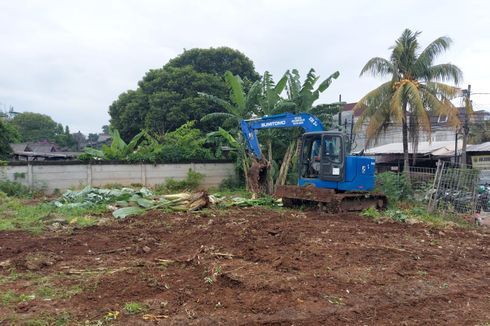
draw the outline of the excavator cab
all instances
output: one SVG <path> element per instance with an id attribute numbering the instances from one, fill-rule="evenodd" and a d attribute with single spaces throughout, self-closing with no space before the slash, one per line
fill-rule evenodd
<path id="1" fill-rule="evenodd" d="M 304 179 L 318 179 L 326 181 L 341 182 L 344 180 L 345 171 L 346 143 L 343 134 L 338 132 L 312 132 L 310 133 L 305 133 L 302 138 L 302 142 L 300 162 L 300 177 Z"/>

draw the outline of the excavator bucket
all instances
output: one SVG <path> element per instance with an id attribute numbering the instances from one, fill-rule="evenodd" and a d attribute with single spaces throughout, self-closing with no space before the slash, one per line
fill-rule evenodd
<path id="1" fill-rule="evenodd" d="M 278 198 L 282 198 L 284 206 L 289 207 L 305 204 L 317 204 L 323 210 L 330 212 L 362 211 L 367 208 L 371 207 L 379 209 L 385 209 L 387 205 L 387 198 L 384 194 L 373 192 L 355 192 L 341 193 L 337 192 L 333 189 L 327 189 L 317 188 L 313 186 L 302 187 L 290 185 L 285 186 L 280 186 L 276 189 L 275 196 Z"/>

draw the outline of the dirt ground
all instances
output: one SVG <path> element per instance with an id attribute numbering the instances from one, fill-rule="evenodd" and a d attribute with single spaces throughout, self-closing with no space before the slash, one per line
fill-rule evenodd
<path id="1" fill-rule="evenodd" d="M 19 232 L 0 232 L 0 291 L 3 295 L 0 304 L 0 325 L 42 325 L 43 319 L 47 324 L 90 325 L 114 324 L 121 325 L 447 325 L 490 325 L 490 233 L 484 230 L 438 229 L 419 224 L 385 223 L 379 224 L 352 214 L 342 216 L 292 210 L 275 210 L 256 208 L 235 208 L 227 210 L 209 210 L 197 213 L 167 214 L 156 212 L 107 225 L 35 235 Z M 140 304 L 142 311 L 128 311 L 124 306 L 131 302 Z"/>

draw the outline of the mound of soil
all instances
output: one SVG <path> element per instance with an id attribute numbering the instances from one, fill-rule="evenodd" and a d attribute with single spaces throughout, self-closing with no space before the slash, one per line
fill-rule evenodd
<path id="1" fill-rule="evenodd" d="M 377 224 L 355 215 L 331 215 L 293 210 L 274 211 L 260 208 L 235 208 L 227 210 L 208 210 L 196 213 L 167 214 L 156 212 L 107 225 L 75 230 L 69 234 L 49 233 L 37 236 L 21 232 L 0 232 L 0 262 L 8 262 L 0 272 L 5 281 L 0 283 L 0 292 L 13 291 L 27 294 L 39 285 L 22 277 L 8 278 L 13 267 L 19 275 L 35 273 L 58 289 L 80 289 L 75 292 L 46 300 L 39 296 L 21 305 L 0 305 L 0 315 L 22 320 L 35 316 L 68 312 L 73 324 L 106 319 L 109 312 L 121 312 L 113 322 L 122 325 L 158 324 L 165 325 L 354 325 L 476 325 L 490 322 L 490 234 L 483 231 L 455 229 L 438 229 L 425 226 L 394 223 Z M 124 305 L 130 302 L 139 302 L 146 308 L 140 313 L 124 311 Z"/>

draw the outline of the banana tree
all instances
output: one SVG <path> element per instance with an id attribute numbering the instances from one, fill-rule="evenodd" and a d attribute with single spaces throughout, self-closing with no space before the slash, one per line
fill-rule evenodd
<path id="1" fill-rule="evenodd" d="M 231 123 L 235 126 L 230 135 L 237 140 L 241 147 L 239 153 L 241 157 L 242 165 L 246 182 L 247 189 L 251 188 L 250 179 L 248 173 L 252 163 L 251 158 L 247 156 L 243 143 L 243 138 L 239 126 L 241 120 L 251 118 L 253 114 L 257 114 L 257 99 L 261 89 L 260 81 L 253 83 L 248 92 L 245 92 L 241 78 L 227 71 L 224 76 L 226 83 L 230 90 L 230 96 L 229 100 L 224 99 L 205 93 L 199 93 L 199 94 L 223 108 L 226 112 L 216 112 L 208 114 L 200 120 L 207 121 L 214 119 L 219 119 Z"/>
<path id="2" fill-rule="evenodd" d="M 275 83 L 271 74 L 266 70 L 260 84 L 261 90 L 258 101 L 260 116 L 271 115 L 286 112 L 294 108 L 295 104 L 282 98 L 281 95 L 285 89 L 288 81 L 288 77 L 286 74 L 279 80 L 277 84 Z M 274 166 L 273 162 L 273 142 L 275 131 L 270 129 L 266 129 L 261 132 L 261 135 L 264 140 L 266 145 L 269 165 L 267 171 L 267 180 L 266 185 L 267 189 L 267 193 L 272 194 L 274 190 L 273 170 Z"/>
<path id="3" fill-rule="evenodd" d="M 314 69 L 310 69 L 303 83 L 301 83 L 298 70 L 294 69 L 291 71 L 286 72 L 287 80 L 287 84 L 286 88 L 287 92 L 287 99 L 289 103 L 294 103 L 294 113 L 299 113 L 304 112 L 319 115 L 323 114 L 322 105 L 313 105 L 319 98 L 320 94 L 326 90 L 330 86 L 334 79 L 338 78 L 340 74 L 338 70 L 325 79 L 315 88 L 316 85 L 320 78 L 316 74 Z M 301 134 L 300 130 L 291 133 L 293 137 L 284 155 L 277 179 L 276 180 L 276 186 L 284 185 L 286 182 L 288 172 L 292 159 L 299 154 L 299 144 L 298 140 Z"/>
<path id="4" fill-rule="evenodd" d="M 128 143 L 124 142 L 120 135 L 118 130 L 110 129 L 109 132 L 112 141 L 110 146 L 103 144 L 101 150 L 98 149 L 87 147 L 84 150 L 86 154 L 90 155 L 93 159 L 112 160 L 122 160 L 127 159 L 128 155 L 132 153 L 136 150 L 138 145 L 143 137 L 147 137 L 149 136 L 146 131 L 142 131 L 132 138 L 132 140 Z"/>

